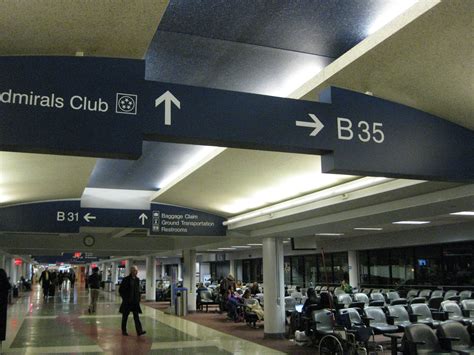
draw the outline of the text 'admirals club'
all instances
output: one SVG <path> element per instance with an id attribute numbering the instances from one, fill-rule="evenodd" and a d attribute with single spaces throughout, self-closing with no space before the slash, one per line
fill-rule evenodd
<path id="1" fill-rule="evenodd" d="M 40 107 L 58 109 L 69 108 L 76 111 L 105 112 L 115 108 L 115 113 L 137 115 L 137 95 L 125 93 L 116 93 L 115 101 L 112 105 L 103 98 L 93 98 L 83 95 L 73 95 L 67 98 L 58 95 L 52 92 L 48 95 L 38 94 L 32 91 L 28 92 L 16 92 L 12 89 L 0 92 L 0 103 L 4 104 L 28 106 Z"/>

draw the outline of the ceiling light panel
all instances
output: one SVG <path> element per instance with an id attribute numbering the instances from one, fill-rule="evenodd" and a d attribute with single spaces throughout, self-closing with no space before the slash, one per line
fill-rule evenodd
<path id="1" fill-rule="evenodd" d="M 432 223 L 429 221 L 396 221 L 398 222 L 393 222 L 393 224 L 410 225 L 419 225 Z"/>
<path id="2" fill-rule="evenodd" d="M 450 215 L 461 216 L 474 216 L 474 211 L 462 211 L 460 212 L 450 213 Z"/>

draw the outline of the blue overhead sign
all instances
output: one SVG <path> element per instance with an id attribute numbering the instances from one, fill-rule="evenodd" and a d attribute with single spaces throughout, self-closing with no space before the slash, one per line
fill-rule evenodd
<path id="1" fill-rule="evenodd" d="M 388 101 L 338 88 L 329 89 L 322 103 L 148 81 L 143 79 L 142 62 L 94 58 L 0 58 L 0 149 L 5 150 L 122 158 L 137 158 L 141 153 L 142 140 L 148 140 L 315 154 L 322 154 L 322 172 L 441 180 L 474 181 L 474 132 L 421 111 Z"/>
<path id="2" fill-rule="evenodd" d="M 53 201 L 24 204 L 0 208 L 0 231 L 21 232 L 68 233 L 78 233 L 81 227 L 93 227 L 138 228 L 148 229 L 150 235 L 202 236 L 226 236 L 226 228 L 223 224 L 225 218 L 196 210 L 170 205 L 151 203 L 149 210 L 106 209 L 98 208 L 80 208 L 80 200 L 65 200 L 63 201 Z"/>

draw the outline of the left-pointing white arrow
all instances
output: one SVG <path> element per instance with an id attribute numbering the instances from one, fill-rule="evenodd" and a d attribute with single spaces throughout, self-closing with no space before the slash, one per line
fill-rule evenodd
<path id="1" fill-rule="evenodd" d="M 165 122 L 164 120 L 165 125 L 171 125 L 171 103 L 173 103 L 179 110 L 180 108 L 180 102 L 171 92 L 167 91 L 155 100 L 155 107 L 158 107 L 163 101 L 165 104 Z"/>
<path id="2" fill-rule="evenodd" d="M 95 220 L 96 218 L 96 216 L 91 215 L 89 211 L 88 213 L 83 216 L 84 220 L 89 223 L 91 219 L 92 220 Z"/>
<path id="3" fill-rule="evenodd" d="M 310 134 L 310 136 L 315 136 L 324 128 L 324 124 L 318 119 L 316 115 L 312 114 L 307 114 L 312 118 L 313 122 L 303 121 L 296 121 L 296 126 L 314 128 L 314 129 Z"/>
<path id="4" fill-rule="evenodd" d="M 141 224 L 143 225 L 145 224 L 145 220 L 149 219 L 148 218 L 146 214 L 144 213 L 142 213 L 139 217 L 140 221 L 141 219 Z"/>

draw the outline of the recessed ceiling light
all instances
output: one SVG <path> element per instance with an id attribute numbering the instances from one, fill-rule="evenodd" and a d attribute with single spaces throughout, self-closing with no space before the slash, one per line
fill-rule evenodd
<path id="1" fill-rule="evenodd" d="M 474 211 L 460 211 L 462 212 L 450 213 L 450 215 L 470 216 L 474 216 Z"/>
<path id="2" fill-rule="evenodd" d="M 399 224 L 416 225 L 427 224 L 432 223 L 429 221 L 396 221 L 398 222 L 393 222 L 393 224 Z"/>
<path id="3" fill-rule="evenodd" d="M 253 246 L 261 246 L 264 244 L 258 243 L 249 243 L 246 245 Z"/>
<path id="4" fill-rule="evenodd" d="M 251 248 L 251 246 L 246 245 L 244 246 L 232 246 L 232 248 Z"/>
<path id="5" fill-rule="evenodd" d="M 354 228 L 354 230 L 358 230 L 373 231 L 378 231 L 383 230 L 383 228 L 371 227 L 357 227 L 359 228 Z"/>
<path id="6" fill-rule="evenodd" d="M 236 248 L 232 247 L 222 247 L 217 249 L 221 250 L 236 250 Z"/>
<path id="7" fill-rule="evenodd" d="M 317 233 L 314 235 L 319 236 L 340 236 L 345 234 L 343 233 Z"/>

